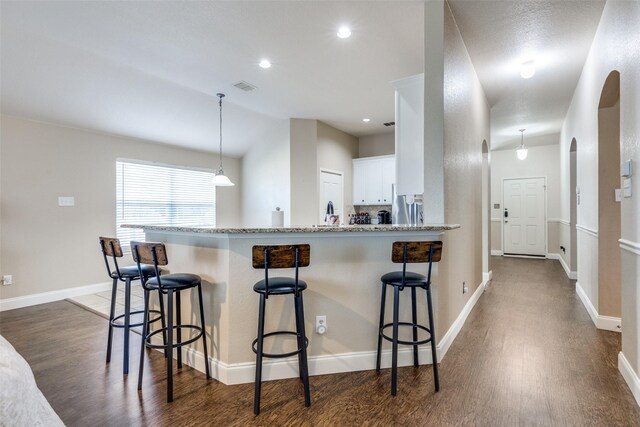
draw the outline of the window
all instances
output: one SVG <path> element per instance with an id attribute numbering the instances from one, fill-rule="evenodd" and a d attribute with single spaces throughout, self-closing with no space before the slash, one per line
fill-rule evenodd
<path id="1" fill-rule="evenodd" d="M 202 226 L 215 227 L 216 219 L 215 187 L 212 183 L 213 171 L 147 163 L 118 159 L 116 163 L 116 219 L 117 235 L 124 250 L 130 251 L 130 240 L 144 241 L 144 231 L 137 229 L 120 228 L 121 224 L 163 225 L 180 226 Z"/>

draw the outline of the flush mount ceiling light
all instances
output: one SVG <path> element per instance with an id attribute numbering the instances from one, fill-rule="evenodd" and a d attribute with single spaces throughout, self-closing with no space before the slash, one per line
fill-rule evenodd
<path id="1" fill-rule="evenodd" d="M 525 129 L 520 129 L 521 135 L 521 142 L 520 146 L 516 151 L 517 157 L 520 161 L 526 159 L 528 153 L 528 149 L 524 146 L 523 137 L 523 136 Z"/>
<path id="2" fill-rule="evenodd" d="M 351 30 L 346 26 L 341 26 L 338 31 L 337 34 L 338 37 L 343 39 L 347 38 L 351 36 Z"/>
<path id="3" fill-rule="evenodd" d="M 265 69 L 267 69 L 271 67 L 271 62 L 266 59 L 262 59 L 259 63 L 258 65 L 262 68 Z"/>
<path id="4" fill-rule="evenodd" d="M 532 60 L 524 62 L 521 64 L 520 73 L 521 77 L 525 79 L 528 79 L 534 76 L 536 72 L 535 64 L 536 63 Z"/>
<path id="5" fill-rule="evenodd" d="M 224 175 L 222 160 L 222 99 L 226 95 L 222 93 L 218 93 L 215 95 L 219 97 L 219 127 L 220 131 L 219 136 L 219 167 L 215 174 L 212 181 L 215 186 L 234 186 L 235 184 L 231 182 L 229 178 Z"/>
<path id="6" fill-rule="evenodd" d="M 366 123 L 370 122 L 370 118 L 363 118 L 362 121 Z"/>

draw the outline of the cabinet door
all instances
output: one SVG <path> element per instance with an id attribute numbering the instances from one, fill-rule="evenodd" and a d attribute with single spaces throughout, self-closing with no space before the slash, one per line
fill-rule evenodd
<path id="1" fill-rule="evenodd" d="M 366 163 L 361 161 L 353 161 L 353 205 L 361 205 L 366 203 Z"/>
<path id="2" fill-rule="evenodd" d="M 382 176 L 381 169 L 382 161 L 379 160 L 366 161 L 365 174 L 366 178 L 365 189 L 365 197 L 366 203 L 373 204 L 378 204 L 382 203 Z"/>
<path id="3" fill-rule="evenodd" d="M 392 185 L 395 184 L 395 158 L 387 158 L 382 160 L 381 159 L 382 179 L 382 203 L 387 204 L 392 204 Z"/>

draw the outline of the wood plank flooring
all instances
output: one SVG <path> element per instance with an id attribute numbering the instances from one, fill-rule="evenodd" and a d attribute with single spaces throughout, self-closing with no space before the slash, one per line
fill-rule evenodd
<path id="1" fill-rule="evenodd" d="M 617 354 L 620 349 L 620 334 L 596 330 L 559 264 L 550 260 L 505 259 L 493 258 L 493 281 L 470 315 L 465 325 L 440 366 L 441 392 L 434 394 L 431 366 L 399 368 L 398 396 L 391 398 L 389 369 L 379 375 L 372 371 L 311 377 L 312 406 L 305 409 L 301 383 L 296 379 L 266 382 L 263 387 L 262 413 L 256 418 L 252 412 L 253 384 L 226 386 L 214 380 L 205 381 L 204 374 L 187 367 L 175 374 L 175 403 L 165 404 L 165 369 L 163 355 L 154 351 L 148 352 L 143 392 L 136 391 L 139 336 L 132 333 L 131 376 L 122 377 L 122 331 L 115 331 L 114 353 L 110 366 L 104 364 L 107 324 L 106 320 L 71 303 L 63 301 L 0 313 L 0 333 L 8 339 L 31 365 L 40 388 L 65 423 L 70 426 L 266 425 L 299 426 L 403 425 L 438 426 L 586 426 L 640 426 L 640 411 L 617 369 Z M 377 292 L 377 284 L 372 284 L 372 292 Z"/>

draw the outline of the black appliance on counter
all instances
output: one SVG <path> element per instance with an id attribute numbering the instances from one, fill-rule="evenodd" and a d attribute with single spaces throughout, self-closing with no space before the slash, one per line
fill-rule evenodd
<path id="1" fill-rule="evenodd" d="M 391 224 L 391 214 L 389 211 L 385 210 L 382 210 L 378 211 L 378 223 L 381 224 Z"/>

